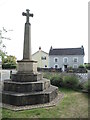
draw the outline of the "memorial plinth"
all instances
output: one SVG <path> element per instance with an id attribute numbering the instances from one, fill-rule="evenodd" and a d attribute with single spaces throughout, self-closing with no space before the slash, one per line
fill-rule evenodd
<path id="1" fill-rule="evenodd" d="M 5 105 L 6 104 L 17 106 L 33 105 L 38 104 L 42 104 L 47 103 L 51 101 L 57 96 L 58 92 L 58 88 L 50 84 L 50 80 L 48 80 L 42 77 L 42 74 L 37 72 L 37 61 L 32 61 L 31 54 L 31 24 L 29 22 L 29 18 L 30 16 L 33 17 L 33 14 L 30 14 L 28 8 L 26 13 L 23 12 L 23 16 L 26 16 L 26 21 L 25 25 L 24 38 L 23 55 L 23 59 L 21 61 L 17 61 L 18 65 L 17 66 L 17 72 L 16 74 L 12 74 L 11 79 L 12 80 L 6 80 L 4 81 L 4 85 L 2 93 L 2 101 Z"/>

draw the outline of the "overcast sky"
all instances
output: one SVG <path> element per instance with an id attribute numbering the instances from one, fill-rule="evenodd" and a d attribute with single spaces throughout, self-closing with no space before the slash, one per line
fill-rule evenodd
<path id="1" fill-rule="evenodd" d="M 6 50 L 9 56 L 10 55 L 15 55 L 19 61 L 23 56 L 23 51 L 24 31 L 24 25 L 26 21 L 26 17 L 24 16 L 22 16 L 22 12 L 26 12 L 26 9 L 30 9 L 30 12 L 34 14 L 34 18 L 30 18 L 31 28 L 31 37 L 32 49 L 32 53 L 38 51 L 40 45 L 43 51 L 48 52 L 51 46 L 54 48 L 70 48 L 81 47 L 83 44 L 85 51 L 85 62 L 88 62 L 88 0 L 0 0 L 0 28 L 1 30 L 3 26 L 5 28 L 8 30 L 13 29 L 13 31 L 3 34 L 3 36 L 6 36 L 11 38 L 13 40 L 7 40 L 9 41 L 3 40 L 3 41 L 6 46 Z"/>

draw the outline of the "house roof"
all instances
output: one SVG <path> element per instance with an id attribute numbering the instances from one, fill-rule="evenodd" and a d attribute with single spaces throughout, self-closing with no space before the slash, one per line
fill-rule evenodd
<path id="1" fill-rule="evenodd" d="M 32 54 L 32 55 L 36 55 L 35 54 L 39 53 L 39 49 L 38 51 Z M 48 53 L 41 50 L 41 52 L 42 52 L 48 55 Z"/>
<path id="2" fill-rule="evenodd" d="M 43 49 L 42 51 L 40 46 L 39 49 L 39 50 L 33 54 L 32 55 L 32 56 L 40 52 L 44 53 L 48 55 L 48 53 L 43 51 Z"/>
<path id="3" fill-rule="evenodd" d="M 57 49 L 53 49 L 52 46 L 49 52 L 49 55 L 84 55 L 84 50 L 83 46 L 79 48 L 65 48 Z"/>

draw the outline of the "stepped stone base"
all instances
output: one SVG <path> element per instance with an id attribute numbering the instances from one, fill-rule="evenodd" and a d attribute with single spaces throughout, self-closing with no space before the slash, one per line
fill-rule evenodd
<path id="1" fill-rule="evenodd" d="M 57 95 L 57 89 L 58 91 L 57 87 L 53 86 L 51 86 L 47 89 L 39 92 L 34 92 L 24 93 L 20 93 L 7 91 L 3 91 L 2 94 L 2 101 L 3 103 L 17 106 L 32 105 L 38 104 L 42 104 L 47 103 L 53 100 Z"/>
<path id="2" fill-rule="evenodd" d="M 39 80 L 42 80 L 43 76 L 42 78 L 42 74 L 38 73 L 37 74 L 35 73 L 23 73 L 19 72 L 15 74 L 12 74 L 11 77 L 12 81 L 19 82 L 35 82 Z"/>
<path id="3" fill-rule="evenodd" d="M 9 80 L 5 80 L 4 82 L 4 86 L 3 90 L 6 91 L 19 92 L 17 93 L 26 92 L 35 92 L 42 91 L 49 88 L 50 86 L 50 80 L 48 80 L 44 78 L 42 80 L 35 82 L 16 82 Z"/>
<path id="4" fill-rule="evenodd" d="M 58 91 L 58 96 L 50 102 L 48 103 L 40 104 L 32 105 L 18 106 L 7 104 L 2 104 L 2 107 L 8 109 L 16 111 L 27 110 L 35 109 L 39 108 L 52 107 L 56 106 L 60 101 L 61 103 L 62 98 L 63 100 L 64 95 L 64 93 L 63 95 L 60 91 L 60 94 Z"/>
<path id="5" fill-rule="evenodd" d="M 21 106 L 32 105 L 48 103 L 50 102 L 57 97 L 58 93 L 58 88 L 54 86 L 50 85 L 50 80 L 46 79 L 42 77 L 42 74 L 38 73 L 37 72 L 37 62 L 33 61 L 23 60 L 22 61 L 18 61 L 18 72 L 16 74 L 12 74 L 11 76 L 11 80 L 6 80 L 5 79 L 3 88 L 1 95 L 2 93 L 2 103 L 11 105 L 16 106 Z"/>

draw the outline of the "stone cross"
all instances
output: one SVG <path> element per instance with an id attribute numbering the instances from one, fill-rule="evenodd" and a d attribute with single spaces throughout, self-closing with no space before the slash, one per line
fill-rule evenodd
<path id="1" fill-rule="evenodd" d="M 27 9 L 26 8 L 26 13 L 24 12 L 21 14 L 24 16 L 26 16 L 26 20 L 24 34 L 24 41 L 23 54 L 23 60 L 26 60 L 31 61 L 31 24 L 29 22 L 29 17 L 33 17 L 33 14 L 30 14 L 29 11 L 31 10 Z"/>
<path id="2" fill-rule="evenodd" d="M 33 17 L 33 14 L 30 14 L 29 11 L 31 10 L 27 9 L 26 8 L 27 13 L 23 12 L 22 15 L 25 16 L 26 16 L 26 23 L 29 23 L 29 17 Z"/>

